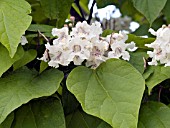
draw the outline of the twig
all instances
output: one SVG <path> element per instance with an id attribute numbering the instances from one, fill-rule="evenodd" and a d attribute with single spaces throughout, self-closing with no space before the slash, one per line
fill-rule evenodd
<path id="1" fill-rule="evenodd" d="M 75 2 L 81 14 L 83 22 L 85 20 L 86 20 L 83 13 L 82 9 L 79 3 L 79 0 L 75 0 L 74 2 Z"/>
<path id="2" fill-rule="evenodd" d="M 91 6 L 89 18 L 88 17 L 87 23 L 90 24 L 92 17 L 93 12 L 93 8 L 96 2 L 96 0 L 93 0 L 92 6 Z"/>
<path id="3" fill-rule="evenodd" d="M 39 35 L 40 35 L 48 42 L 49 42 L 48 38 L 38 30 Z"/>

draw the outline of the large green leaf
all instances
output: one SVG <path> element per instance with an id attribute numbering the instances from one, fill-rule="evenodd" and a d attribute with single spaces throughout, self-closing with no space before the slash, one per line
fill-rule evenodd
<path id="1" fill-rule="evenodd" d="M 145 72 L 145 74 L 144 72 L 144 76 L 147 76 L 146 79 L 146 84 L 148 88 L 149 93 L 150 93 L 153 87 L 154 87 L 163 81 L 170 78 L 170 67 L 158 66 L 149 66 Z M 146 74 L 150 74 L 149 77 L 148 75 L 145 75 Z"/>
<path id="2" fill-rule="evenodd" d="M 74 1 L 75 0 L 50 0 L 50 3 L 49 0 L 40 0 L 41 5 L 46 16 L 47 17 L 51 19 L 57 19 L 57 27 L 63 27 L 65 21 L 70 11 L 71 6 Z"/>
<path id="3" fill-rule="evenodd" d="M 116 128 L 133 128 L 137 127 L 138 113 L 140 106 L 141 101 L 145 86 L 144 80 L 140 73 L 130 64 L 122 60 L 112 59 L 105 62 L 95 70 L 90 69 L 85 67 L 80 67 L 76 68 L 72 71 L 68 77 L 67 82 L 67 86 L 69 91 L 73 93 L 81 104 L 85 112 L 92 115 L 96 116 L 102 119 L 108 123 L 112 126 Z"/>
<path id="4" fill-rule="evenodd" d="M 1 77 L 3 73 L 9 69 L 12 65 L 13 63 L 21 58 L 22 58 L 23 54 L 24 54 L 24 50 L 23 50 L 22 46 L 19 46 L 17 51 L 14 57 L 12 58 L 10 57 L 8 52 L 6 48 L 0 44 L 0 77 Z"/>
<path id="5" fill-rule="evenodd" d="M 14 117 L 14 113 L 12 111 L 12 113 L 8 115 L 6 119 L 0 124 L 0 128 L 11 128 L 12 122 L 13 124 Z"/>
<path id="6" fill-rule="evenodd" d="M 151 24 L 152 24 L 154 20 L 158 17 L 161 11 L 164 7 L 167 1 L 168 0 L 133 0 L 134 5 L 136 9 L 144 15 L 149 22 Z"/>
<path id="7" fill-rule="evenodd" d="M 161 103 L 157 102 L 149 102 L 144 104 L 143 104 L 140 110 L 139 119 L 138 128 L 169 128 L 170 126 L 170 108 L 167 106 Z"/>
<path id="8" fill-rule="evenodd" d="M 16 111 L 14 123 L 13 128 L 66 128 L 65 123 L 65 121 L 63 109 L 61 104 L 59 100 L 55 98 L 49 98 L 49 99 L 34 101 L 31 102 L 27 104 L 22 106 Z"/>
<path id="9" fill-rule="evenodd" d="M 31 49 L 29 50 L 24 52 L 24 54 L 22 58 L 17 61 L 13 64 L 14 70 L 15 70 L 23 66 L 36 58 L 37 54 L 36 50 Z"/>
<path id="10" fill-rule="evenodd" d="M 0 41 L 8 50 L 11 57 L 13 57 L 17 50 L 18 45 L 20 42 L 21 37 L 25 32 L 26 30 L 29 26 L 31 22 L 32 17 L 28 15 L 31 11 L 31 6 L 24 0 L 14 0 L 16 1 L 10 0 L 0 0 L 0 37 Z"/>
<path id="11" fill-rule="evenodd" d="M 115 5 L 113 4 L 118 3 L 118 0 L 96 0 L 97 6 L 98 8 L 102 8 L 105 7 L 109 5 Z"/>
<path id="12" fill-rule="evenodd" d="M 66 117 L 67 128 L 113 128 L 105 122 L 100 119 L 97 118 L 93 116 L 87 114 L 83 112 L 81 112 L 77 110 L 76 112 L 75 110 L 75 112 L 71 114 Z"/>
<path id="13" fill-rule="evenodd" d="M 34 98 L 38 98 L 39 97 L 52 95 L 58 88 L 63 77 L 63 74 L 59 71 L 57 69 L 53 69 L 46 71 L 45 70 L 42 74 L 38 75 L 38 72 L 34 71 L 30 71 L 30 70 L 26 68 L 22 68 L 18 70 L 17 70 L 13 73 L 9 75 L 4 78 L 0 78 L 0 123 L 6 118 L 8 114 L 18 107 Z"/>

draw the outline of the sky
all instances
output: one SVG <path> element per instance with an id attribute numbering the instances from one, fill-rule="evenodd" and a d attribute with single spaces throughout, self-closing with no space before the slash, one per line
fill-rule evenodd
<path id="1" fill-rule="evenodd" d="M 101 9 L 97 9 L 96 3 L 93 9 L 93 17 L 96 15 L 94 14 L 98 12 L 98 16 L 99 15 L 101 22 L 103 18 L 109 19 L 110 17 L 110 16 L 114 18 L 117 18 L 121 16 L 121 14 L 119 10 L 120 9 L 117 9 L 114 5 L 110 5 L 106 7 Z M 136 22 L 131 22 L 130 27 L 131 30 L 134 31 L 139 27 L 139 24 Z M 90 9 L 93 1 L 94 0 L 90 0 L 90 2 L 88 6 L 89 6 Z M 116 11 L 113 13 L 111 12 Z"/>

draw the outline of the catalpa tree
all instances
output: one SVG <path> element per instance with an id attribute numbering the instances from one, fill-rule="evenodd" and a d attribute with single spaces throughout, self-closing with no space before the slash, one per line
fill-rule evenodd
<path id="1" fill-rule="evenodd" d="M 169 11 L 170 1 L 165 0 L 93 0 L 90 9 L 88 6 L 91 1 L 87 0 L 0 0 L 0 98 L 0 128 L 170 128 L 170 110 L 169 106 L 170 102 L 170 42 L 170 16 Z M 109 20 L 105 18 L 101 20 L 99 15 L 92 16 L 95 4 L 98 9 L 104 8 L 109 5 L 113 5 L 120 10 L 121 17 L 117 18 L 110 17 Z M 139 28 L 133 31 L 128 27 L 133 20 L 139 24 Z"/>

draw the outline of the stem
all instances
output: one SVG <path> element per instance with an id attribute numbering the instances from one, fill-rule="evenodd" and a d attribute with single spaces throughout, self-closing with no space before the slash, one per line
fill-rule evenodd
<path id="1" fill-rule="evenodd" d="M 48 38 L 38 30 L 38 34 L 42 36 L 47 42 L 49 42 Z"/>
<path id="2" fill-rule="evenodd" d="M 160 103 L 160 99 L 162 90 L 162 86 L 161 85 L 159 91 L 158 96 L 158 100 Z"/>
<path id="3" fill-rule="evenodd" d="M 82 9 L 79 3 L 79 0 L 75 0 L 74 2 L 75 2 L 82 16 L 82 19 L 83 21 L 86 20 L 83 13 Z"/>
<path id="4" fill-rule="evenodd" d="M 87 23 L 90 24 L 92 17 L 93 12 L 93 8 L 96 2 L 96 0 L 93 0 L 92 6 L 91 6 L 89 18 L 88 17 Z"/>

